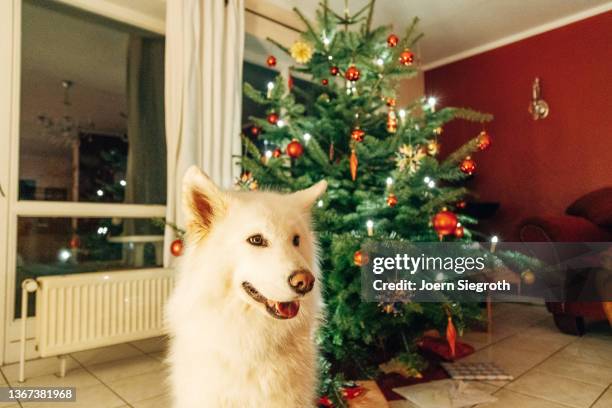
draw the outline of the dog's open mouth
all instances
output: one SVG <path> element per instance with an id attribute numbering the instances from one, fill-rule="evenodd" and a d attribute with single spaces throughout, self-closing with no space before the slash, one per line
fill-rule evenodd
<path id="1" fill-rule="evenodd" d="M 298 300 L 287 302 L 279 302 L 268 299 L 253 287 L 250 283 L 245 281 L 242 286 L 246 293 L 257 302 L 264 304 L 269 314 L 278 319 L 290 319 L 296 316 L 299 310 L 300 304 Z"/>

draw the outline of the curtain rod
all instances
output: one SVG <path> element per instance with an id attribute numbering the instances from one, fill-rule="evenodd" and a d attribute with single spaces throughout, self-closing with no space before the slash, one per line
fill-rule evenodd
<path id="1" fill-rule="evenodd" d="M 257 16 L 265 19 L 282 26 L 296 32 L 301 33 L 302 31 L 292 26 L 280 21 L 267 16 L 249 8 L 245 7 L 245 11 Z"/>

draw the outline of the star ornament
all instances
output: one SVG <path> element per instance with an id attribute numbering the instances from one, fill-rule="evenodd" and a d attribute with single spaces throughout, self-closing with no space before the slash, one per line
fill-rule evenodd
<path id="1" fill-rule="evenodd" d="M 397 155 L 396 161 L 400 171 L 408 170 L 409 174 L 413 174 L 418 171 L 421 165 L 421 161 L 426 157 L 426 153 L 419 147 L 414 147 L 411 145 L 405 144 L 401 146 Z"/>
<path id="2" fill-rule="evenodd" d="M 295 61 L 299 63 L 304 64 L 308 63 L 311 59 L 314 51 L 312 46 L 308 43 L 303 41 L 296 41 L 290 48 L 290 53 L 292 57 Z"/>

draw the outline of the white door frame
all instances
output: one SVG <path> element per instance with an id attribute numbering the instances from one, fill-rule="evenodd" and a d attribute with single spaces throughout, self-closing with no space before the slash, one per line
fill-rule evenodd
<path id="1" fill-rule="evenodd" d="M 8 266 L 14 257 L 10 254 L 12 246 L 10 237 L 13 236 L 10 232 L 12 221 L 11 208 L 18 188 L 13 181 L 14 177 L 14 139 L 15 130 L 18 125 L 20 49 L 20 31 L 21 1 L 14 0 L 0 1 L 0 60 L 7 62 L 0 65 L 0 119 L 0 180 L 4 193 L 4 197 L 0 195 L 0 294 L 8 294 L 7 286 L 9 271 L 15 269 Z M 7 336 L 6 330 L 8 319 L 7 313 L 9 302 L 13 301 L 13 297 L 4 296 L 4 301 L 0 303 L 0 316 L 2 316 L 2 323 L 0 327 L 0 339 L 2 343 L 0 350 L 0 362 L 5 362 L 5 348 Z"/>
<path id="2" fill-rule="evenodd" d="M 0 183 L 4 196 L 0 192 L 0 296 L 4 294 L 4 300 L 0 302 L 0 365 L 16 361 L 18 354 L 18 340 L 21 321 L 13 318 L 14 312 L 17 242 L 17 221 L 19 216 L 66 217 L 102 217 L 149 218 L 165 216 L 165 206 L 86 203 L 18 201 L 19 167 L 20 82 L 21 72 L 21 10 L 22 0 L 0 0 L 0 61 L 4 61 L 0 66 Z M 163 19 L 103 0 L 54 0 L 58 2 L 160 34 L 165 34 L 165 23 Z M 38 357 L 34 342 L 35 318 L 27 318 L 28 340 L 26 348 L 26 358 Z"/>

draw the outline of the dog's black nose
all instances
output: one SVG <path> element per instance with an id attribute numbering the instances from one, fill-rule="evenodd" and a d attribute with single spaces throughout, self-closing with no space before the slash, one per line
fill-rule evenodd
<path id="1" fill-rule="evenodd" d="M 314 285 L 315 279 L 311 272 L 305 269 L 301 269 L 293 272 L 289 277 L 288 281 L 293 290 L 299 294 L 303 295 L 311 291 Z"/>

